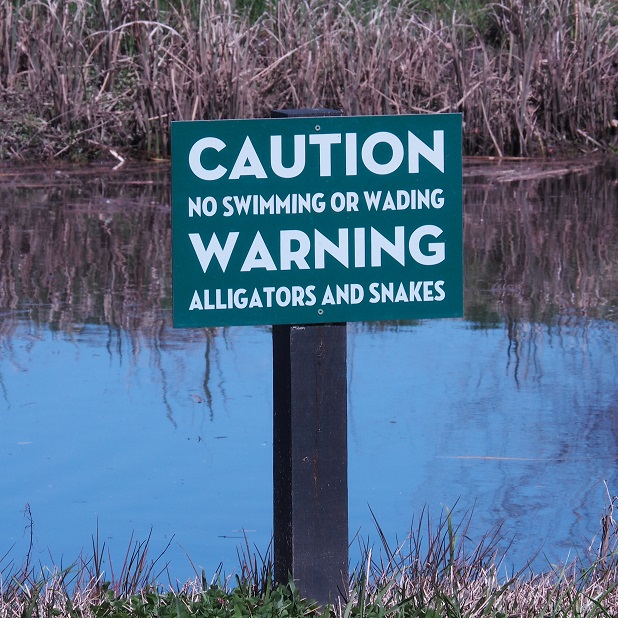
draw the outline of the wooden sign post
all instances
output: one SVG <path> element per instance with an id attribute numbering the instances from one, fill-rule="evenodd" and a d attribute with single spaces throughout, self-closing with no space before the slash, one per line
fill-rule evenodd
<path id="1" fill-rule="evenodd" d="M 274 562 L 276 581 L 286 583 L 290 577 L 296 581 L 302 594 L 323 604 L 335 602 L 348 589 L 347 397 L 347 336 L 345 323 L 311 325 L 273 325 L 273 452 Z M 340 111 L 324 109 L 298 109 L 272 112 L 272 118 L 342 116 Z"/>
<path id="2" fill-rule="evenodd" d="M 323 603 L 335 603 L 348 586 L 348 526 L 346 324 L 327 324 L 300 326 L 273 326 L 273 359 L 274 423 L 273 430 L 274 536 L 274 564 L 276 582 L 285 583 L 292 577 L 303 595 Z"/>
<path id="3" fill-rule="evenodd" d="M 273 451 L 275 576 L 279 582 L 295 579 L 302 594 L 323 604 L 335 601 L 348 586 L 347 408 L 346 322 L 457 317 L 463 316 L 463 272 L 461 114 L 344 117 L 332 109 L 274 111 L 273 119 L 172 122 L 172 200 L 173 302 L 175 327 L 209 327 L 243 325 L 273 325 L 274 444 Z"/>

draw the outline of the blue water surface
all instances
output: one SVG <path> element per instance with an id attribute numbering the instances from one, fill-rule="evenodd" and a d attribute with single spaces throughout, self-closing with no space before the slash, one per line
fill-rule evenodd
<path id="1" fill-rule="evenodd" d="M 150 538 L 150 558 L 165 550 L 159 565 L 168 569 L 162 580 L 185 581 L 203 569 L 209 578 L 222 562 L 225 573 L 238 572 L 238 548 L 267 552 L 272 533 L 272 339 L 268 328 L 240 327 L 216 331 L 163 329 L 156 338 L 140 337 L 118 328 L 96 325 L 75 325 L 71 333 L 15 318 L 0 340 L 0 465 L 4 473 L 0 498 L 1 555 L 12 547 L 6 561 L 21 563 L 33 534 L 32 557 L 43 564 L 67 564 L 93 553 L 93 536 L 105 550 L 106 565 L 119 569 L 130 543 Z M 373 514 L 391 544 L 403 541 L 424 512 L 436 520 L 451 508 L 457 521 L 471 513 L 470 542 L 479 542 L 492 527 L 503 521 L 504 568 L 520 568 L 536 555 L 536 567 L 567 560 L 593 546 L 609 491 L 618 489 L 617 442 L 618 363 L 615 352 L 616 324 L 608 321 L 579 319 L 548 325 L 521 322 L 515 332 L 504 325 L 481 329 L 464 320 L 438 320 L 380 328 L 348 325 L 349 510 L 352 566 L 361 559 L 360 541 L 380 545 Z"/>

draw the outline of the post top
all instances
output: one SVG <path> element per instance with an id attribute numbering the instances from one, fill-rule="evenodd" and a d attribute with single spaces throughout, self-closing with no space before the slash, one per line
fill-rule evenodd
<path id="1" fill-rule="evenodd" d="M 299 109 L 291 109 L 273 110 L 271 113 L 271 118 L 291 118 L 296 117 L 341 116 L 343 115 L 342 111 L 328 108 L 301 108 Z"/>

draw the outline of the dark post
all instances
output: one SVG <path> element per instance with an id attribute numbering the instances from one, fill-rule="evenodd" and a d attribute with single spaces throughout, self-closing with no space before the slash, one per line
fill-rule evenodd
<path id="1" fill-rule="evenodd" d="M 348 592 L 348 501 L 347 478 L 347 339 L 345 323 L 315 325 L 273 326 L 273 399 L 274 565 L 276 582 L 285 583 L 290 576 L 296 581 L 302 595 L 324 604 L 334 603 L 342 592 Z M 272 117 L 317 116 L 341 116 L 340 112 L 326 108 L 273 111 Z"/>

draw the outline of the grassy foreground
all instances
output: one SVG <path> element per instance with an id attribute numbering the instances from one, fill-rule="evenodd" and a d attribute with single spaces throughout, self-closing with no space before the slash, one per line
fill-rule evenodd
<path id="1" fill-rule="evenodd" d="M 82 558 L 67 569 L 34 567 L 28 555 L 22 568 L 14 569 L 2 565 L 7 555 L 0 559 L 0 617 L 41 617 L 102 618 L 106 617 L 177 618 L 199 616 L 212 618 L 275 617 L 384 618 L 388 616 L 407 618 L 568 618 L 598 617 L 615 618 L 618 614 L 618 558 L 617 527 L 612 514 L 618 498 L 614 497 L 601 520 L 601 530 L 593 559 L 579 557 L 568 566 L 548 566 L 547 572 L 534 574 L 528 569 L 509 574 L 502 562 L 504 555 L 497 549 L 500 538 L 499 527 L 486 535 L 478 545 L 472 545 L 467 534 L 470 517 L 456 525 L 449 514 L 434 524 L 424 513 L 404 543 L 396 547 L 390 547 L 378 525 L 381 544 L 379 551 L 365 545 L 363 562 L 351 573 L 349 590 L 343 591 L 338 604 L 323 607 L 303 598 L 294 583 L 275 585 L 272 579 L 272 564 L 269 555 L 259 560 L 247 550 L 242 552 L 239 573 L 233 580 L 218 572 L 210 582 L 203 573 L 184 584 L 162 586 L 159 582 L 166 569 L 161 563 L 163 555 L 151 562 L 147 556 L 149 541 L 131 544 L 119 571 L 104 567 L 104 550 L 93 540 L 93 556 L 86 560 Z"/>
<path id="2" fill-rule="evenodd" d="M 322 106 L 342 109 L 346 115 L 458 112 L 464 113 L 464 150 L 467 155 L 547 156 L 565 150 L 615 150 L 618 146 L 618 10 L 615 0 L 501 0 L 494 2 L 464 0 L 198 0 L 0 0 L 0 161 L 67 159 L 78 161 L 105 156 L 119 161 L 134 156 L 165 157 L 169 151 L 170 120 L 267 117 L 272 109 Z"/>

